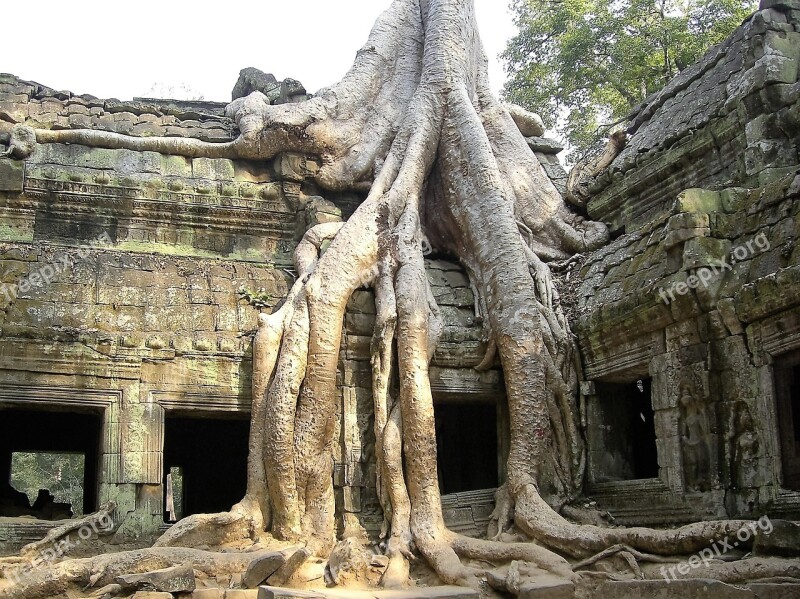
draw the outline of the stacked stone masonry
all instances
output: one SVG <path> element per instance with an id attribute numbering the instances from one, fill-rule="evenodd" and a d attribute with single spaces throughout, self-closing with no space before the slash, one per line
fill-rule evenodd
<path id="1" fill-rule="evenodd" d="M 259 310 L 270 311 L 282 301 L 293 281 L 292 254 L 303 233 L 314 224 L 348 217 L 363 198 L 355 193 L 323 193 L 313 181 L 320 159 L 298 154 L 282 154 L 266 164 L 45 143 L 25 162 L 0 157 L 0 426 L 13 427 L 15 411 L 87 412 L 101 419 L 96 504 L 114 499 L 119 505 L 120 539 L 159 533 L 165 526 L 165 461 L 172 417 L 197 416 L 210 419 L 247 418 L 250 407 L 252 341 Z M 141 99 L 123 102 L 63 92 L 0 74 L 0 120 L 43 128 L 89 128 L 139 136 L 172 135 L 227 142 L 237 134 L 221 103 Z M 340 371 L 341 405 L 335 475 L 341 530 L 371 536 L 380 530 L 382 517 L 375 492 L 369 351 L 375 308 L 371 291 L 356 291 L 348 307 Z M 431 258 L 428 272 L 446 323 L 444 336 L 433 362 L 433 386 L 438 402 L 479 402 L 503 410 L 504 389 L 499 368 L 480 373 L 470 368 L 480 362 L 487 348 L 468 282 L 460 266 Z M 446 508 L 464 533 L 480 535 L 488 524 L 493 491 L 479 492 L 475 510 L 471 494 L 447 497 Z M 1 551 L 11 551 L 40 536 L 45 522 L 22 523 L 0 517 Z M 270 99 L 278 103 L 306 98 L 299 83 L 289 80 L 273 84 Z M 12 448 L 0 443 L 1 476 L 8 480 Z M 557 149 L 543 140 L 542 158 L 554 162 Z M 258 297 L 256 307 L 245 298 Z"/>
<path id="2" fill-rule="evenodd" d="M 611 244 L 587 257 L 579 273 L 577 312 L 573 325 L 584 360 L 589 456 L 588 493 L 621 522 L 665 524 L 731 516 L 800 517 L 800 490 L 792 474 L 794 454 L 784 445 L 792 421 L 781 421 L 781 367 L 800 347 L 800 251 L 795 244 L 800 234 L 800 82 L 800 11 L 795 2 L 769 2 L 728 39 L 646 101 L 631 119 L 629 145 L 596 181 L 588 214 L 607 223 L 619 235 Z M 604 474 L 608 435 L 596 433 L 603 411 L 609 407 L 608 384 L 626 384 L 650 380 L 658 474 L 641 480 L 609 480 Z M 795 417 L 800 419 L 800 406 L 794 403 Z"/>

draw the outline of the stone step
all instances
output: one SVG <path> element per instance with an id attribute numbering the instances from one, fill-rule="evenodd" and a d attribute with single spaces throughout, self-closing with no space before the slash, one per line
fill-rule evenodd
<path id="1" fill-rule="evenodd" d="M 533 583 L 525 584 L 520 587 L 519 599 L 573 599 L 575 595 L 575 588 L 572 582 L 551 582 Z"/>
<path id="2" fill-rule="evenodd" d="M 754 595 L 760 599 L 795 599 L 800 596 L 800 584 L 784 583 L 785 584 L 769 583 L 753 583 L 746 586 Z"/>
<path id="3" fill-rule="evenodd" d="M 688 579 L 672 581 L 658 580 L 605 582 L 592 597 L 602 598 L 611 597 L 618 599 L 670 599 L 675 596 L 684 599 L 792 599 L 800 597 L 800 584 L 784 583 L 756 583 L 745 586 L 733 585 L 714 580 Z"/>
<path id="4" fill-rule="evenodd" d="M 232 589 L 210 588 L 205 589 L 197 589 L 190 595 L 192 599 L 258 599 L 258 589 Z"/>
<path id="5" fill-rule="evenodd" d="M 301 590 L 262 586 L 259 590 L 258 599 L 479 599 L 479 593 L 473 589 L 453 586 L 424 587 L 402 590 L 356 590 L 335 588 L 315 590 Z"/>
<path id="6" fill-rule="evenodd" d="M 258 589 L 230 589 L 225 591 L 224 599 L 258 599 L 259 595 Z"/>

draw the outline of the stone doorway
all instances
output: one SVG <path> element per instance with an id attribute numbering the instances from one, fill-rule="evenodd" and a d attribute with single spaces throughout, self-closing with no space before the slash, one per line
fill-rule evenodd
<path id="1" fill-rule="evenodd" d="M 774 359 L 774 370 L 776 409 L 782 463 L 783 479 L 782 486 L 787 489 L 800 491 L 800 349 Z"/>
<path id="2" fill-rule="evenodd" d="M 224 415 L 201 412 L 176 412 L 168 411 L 165 417 L 164 434 L 164 522 L 194 514 L 226 511 L 243 498 L 246 490 L 246 473 L 248 453 L 249 414 Z"/>
<path id="3" fill-rule="evenodd" d="M 0 516 L 27 516 L 47 520 L 56 520 L 93 512 L 98 508 L 98 469 L 103 415 L 97 412 L 71 412 L 21 408 L 0 408 Z"/>
<path id="4" fill-rule="evenodd" d="M 445 495 L 460 492 L 494 488 L 498 486 L 498 450 L 497 407 L 495 403 L 475 403 L 449 401 L 435 404 L 435 417 L 439 484 L 441 493 Z"/>
<path id="5" fill-rule="evenodd" d="M 589 455 L 589 475 L 591 482 L 598 483 L 658 478 L 659 470 L 651 392 L 653 382 L 648 378 L 641 378 L 634 381 L 622 383 L 614 382 L 596 382 L 596 393 L 588 402 L 588 417 L 587 436 Z"/>

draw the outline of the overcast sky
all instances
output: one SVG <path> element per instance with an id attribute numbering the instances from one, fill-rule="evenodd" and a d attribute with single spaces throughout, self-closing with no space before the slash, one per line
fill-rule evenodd
<path id="1" fill-rule="evenodd" d="M 278 79 L 297 78 L 312 92 L 338 81 L 352 64 L 356 51 L 365 43 L 375 18 L 390 4 L 390 0 L 226 0 L 219 2 L 204 2 L 140 0 L 128 3 L 90 0 L 68 1 L 61 0 L 3 1 L 3 23 L 0 70 L 52 87 L 107 98 L 128 99 L 152 94 L 186 87 L 208 100 L 228 101 L 241 68 L 252 66 L 275 74 Z M 480 30 L 490 61 L 490 76 L 493 88 L 499 91 L 504 81 L 504 71 L 497 57 L 514 31 L 507 0 L 475 0 Z"/>

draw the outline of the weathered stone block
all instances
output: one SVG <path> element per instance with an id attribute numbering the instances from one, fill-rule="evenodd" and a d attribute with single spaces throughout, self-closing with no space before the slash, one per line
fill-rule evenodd
<path id="1" fill-rule="evenodd" d="M 763 42 L 765 53 L 773 53 L 795 60 L 800 60 L 800 33 L 783 31 L 772 30 L 766 32 L 763 38 Z"/>
<path id="2" fill-rule="evenodd" d="M 68 118 L 69 127 L 75 129 L 83 129 L 92 127 L 92 120 L 90 116 L 86 114 L 70 114 Z"/>
<path id="3" fill-rule="evenodd" d="M 686 269 L 694 269 L 709 266 L 717 266 L 723 264 L 729 255 L 731 244 L 730 240 L 705 237 L 689 239 L 684 246 L 683 255 L 683 267 Z"/>
<path id="4" fill-rule="evenodd" d="M 258 599 L 259 595 L 258 590 L 254 589 L 228 589 L 225 593 L 225 599 Z"/>
<path id="5" fill-rule="evenodd" d="M 5 283 L 15 283 L 19 282 L 19 279 L 29 273 L 31 264 L 30 263 L 17 260 L 0 260 L 0 282 Z"/>
<path id="6" fill-rule="evenodd" d="M 706 236 L 710 234 L 710 228 L 698 228 L 696 229 L 680 229 L 669 231 L 665 239 L 664 244 L 665 249 L 670 249 L 690 239 Z"/>
<path id="7" fill-rule="evenodd" d="M 733 109 L 740 103 L 742 99 L 755 91 L 762 90 L 768 83 L 793 83 L 797 81 L 797 67 L 798 61 L 775 54 L 768 54 L 757 61 L 753 68 L 747 71 L 740 77 L 732 79 L 727 88 L 728 100 L 726 104 L 726 109 Z"/>
<path id="8" fill-rule="evenodd" d="M 346 337 L 346 358 L 349 360 L 370 360 L 370 354 L 372 341 L 372 337 L 368 335 L 360 335 L 348 334 Z"/>
<path id="9" fill-rule="evenodd" d="M 293 589 L 288 589 L 265 586 L 261 586 L 258 591 L 257 599 L 325 599 L 324 595 L 318 592 L 312 591 L 305 591 Z"/>
<path id="10" fill-rule="evenodd" d="M 191 592 L 195 590 L 196 586 L 193 569 L 189 566 L 178 566 L 169 568 L 157 570 L 142 574 L 123 575 L 115 578 L 115 582 L 126 588 L 137 589 L 143 591 L 151 591 L 171 593 Z"/>
<path id="11" fill-rule="evenodd" d="M 132 134 L 138 137 L 144 137 L 163 136 L 165 132 L 165 128 L 157 124 L 148 122 L 144 122 L 142 123 L 138 123 L 133 126 Z M 72 120 L 72 115 L 69 120 Z"/>
<path id="12" fill-rule="evenodd" d="M 236 306 L 232 307 L 220 307 L 216 314 L 215 323 L 215 331 L 225 331 L 232 332 L 239 331 Z"/>
<path id="13" fill-rule="evenodd" d="M 361 492 L 361 487 L 356 487 L 347 486 L 337 491 L 340 499 L 339 503 L 346 512 L 353 513 L 359 513 L 362 511 Z"/>
<path id="14" fill-rule="evenodd" d="M 554 582 L 550 583 L 529 584 L 521 586 L 519 595 L 519 599 L 572 599 L 575 595 L 575 586 L 570 582 L 564 582 L 562 583 Z"/>
<path id="15" fill-rule="evenodd" d="M 106 305 L 135 306 L 144 307 L 146 304 L 145 297 L 146 295 L 144 287 L 133 286 L 113 287 L 98 286 L 98 303 Z"/>
<path id="16" fill-rule="evenodd" d="M 360 290 L 353 293 L 347 305 L 347 310 L 359 314 L 376 314 L 375 300 L 374 295 L 371 291 L 360 291 Z"/>
<path id="17" fill-rule="evenodd" d="M 282 104 L 297 101 L 296 99 L 304 100 L 306 95 L 306 88 L 298 81 L 292 78 L 288 78 L 280 83 L 280 92 L 279 97 L 274 100 L 274 104 Z"/>
<path id="18" fill-rule="evenodd" d="M 162 174 L 167 175 L 186 177 L 192 177 L 192 163 L 191 159 L 181 156 L 173 156 L 161 155 L 161 170 Z"/>
<path id="19" fill-rule="evenodd" d="M 365 335 L 371 335 L 373 331 L 375 323 L 375 316 L 368 314 L 346 314 L 345 321 L 345 330 L 350 333 Z"/>
<path id="20" fill-rule="evenodd" d="M 262 556 L 252 561 L 248 566 L 242 578 L 242 585 L 249 589 L 254 589 L 268 578 L 280 568 L 286 561 L 286 556 L 282 551 Z"/>
<path id="21" fill-rule="evenodd" d="M 293 153 L 282 153 L 275 158 L 270 166 L 271 174 L 278 180 L 301 183 L 308 177 L 314 176 L 319 170 L 319 163 L 310 157 L 301 154 Z"/>
<path id="22" fill-rule="evenodd" d="M 461 307 L 469 307 L 474 306 L 474 297 L 471 289 L 463 288 L 455 289 L 451 289 L 447 287 L 434 287 L 432 291 L 437 303 L 441 306 L 447 305 Z"/>
<path id="23" fill-rule="evenodd" d="M 798 163 L 797 153 L 791 141 L 787 139 L 759 139 L 747 147 L 745 153 L 745 165 L 747 175 L 754 175 L 760 173 L 766 169 L 781 169 L 781 176 L 793 172 L 793 167 Z M 759 181 L 760 185 L 765 185 L 768 181 Z"/>
<path id="24" fill-rule="evenodd" d="M 771 167 L 765 168 L 758 173 L 758 183 L 760 186 L 764 186 L 781 181 L 783 179 L 797 172 L 797 166 L 787 166 L 785 167 Z"/>
<path id="25" fill-rule="evenodd" d="M 308 548 L 303 547 L 298 549 L 288 557 L 282 565 L 278 568 L 276 572 L 269 577 L 268 584 L 275 586 L 281 586 L 288 583 L 294 575 L 313 554 Z"/>
<path id="26" fill-rule="evenodd" d="M 233 161 L 226 159 L 196 158 L 192 160 L 193 177 L 196 178 L 218 180 L 233 180 L 235 172 Z"/>
<path id="27" fill-rule="evenodd" d="M 795 599 L 800 596 L 800 584 L 784 583 L 756 583 L 747 585 L 747 588 L 753 592 L 755 596 L 761 599 Z"/>
<path id="28" fill-rule="evenodd" d="M 239 77 L 232 91 L 232 100 L 248 96 L 251 92 L 258 91 L 264 94 L 271 101 L 275 100 L 280 94 L 280 84 L 272 74 L 267 74 L 251 66 L 240 71 Z"/>
<path id="29" fill-rule="evenodd" d="M 605 582 L 598 590 L 598 597 L 613 597 L 617 599 L 671 599 L 677 597 L 684 599 L 712 599 L 716 598 L 737 599 L 753 599 L 753 594 L 749 591 L 742 589 L 713 580 L 693 579 L 695 580 L 673 580 L 669 582 L 665 580 L 626 581 L 618 582 Z"/>
<path id="30" fill-rule="evenodd" d="M 693 188 L 682 191 L 679 195 L 676 201 L 675 212 L 694 212 L 707 213 L 719 211 L 721 208 L 721 200 L 719 192 L 698 188 Z"/>
<path id="31" fill-rule="evenodd" d="M 543 137 L 528 137 L 526 140 L 530 148 L 535 152 L 552 155 L 557 154 L 563 150 L 565 146 L 557 140 Z"/>
<path id="32" fill-rule="evenodd" d="M 796 10 L 800 10 L 800 0 L 761 0 L 759 4 L 759 10 L 764 10 L 781 7 Z"/>
<path id="33" fill-rule="evenodd" d="M 782 520 L 771 520 L 772 530 L 768 532 L 760 527 L 756 533 L 755 542 L 753 548 L 754 555 L 773 555 L 787 557 L 795 557 L 800 556 L 800 525 L 793 522 Z"/>
<path id="34" fill-rule="evenodd" d="M 0 101 L 0 117 L 4 120 L 14 123 L 22 123 L 29 117 L 29 105 L 26 103 L 21 103 L 4 100 Z"/>
<path id="35" fill-rule="evenodd" d="M 24 163 L 20 161 L 5 159 L 0 159 L 0 191 L 17 192 L 22 192 L 24 185 Z"/>
<path id="36" fill-rule="evenodd" d="M 726 213 L 735 214 L 745 209 L 749 196 L 749 190 L 745 188 L 731 187 L 733 188 L 726 188 L 720 192 L 720 199 L 722 208 Z"/>

